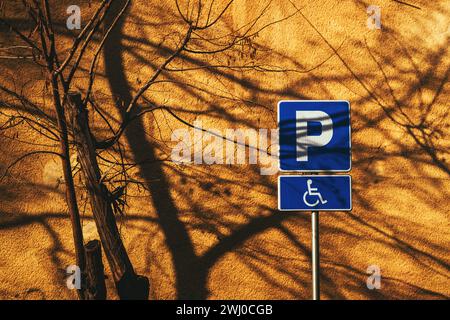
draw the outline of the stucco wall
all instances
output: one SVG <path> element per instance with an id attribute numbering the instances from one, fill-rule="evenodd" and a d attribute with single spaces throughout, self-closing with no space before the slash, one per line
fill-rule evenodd
<path id="1" fill-rule="evenodd" d="M 349 100 L 351 104 L 353 160 L 353 212 L 321 213 L 322 299 L 437 299 L 450 297 L 449 274 L 450 222 L 449 209 L 450 171 L 448 163 L 449 133 L 449 28 L 450 6 L 448 1 L 413 1 L 419 9 L 392 1 L 292 1 L 277 0 L 270 3 L 254 30 L 269 25 L 237 49 L 216 55 L 186 55 L 170 64 L 174 68 L 195 68 L 206 65 L 258 65 L 283 72 L 264 72 L 248 69 L 217 68 L 168 73 L 161 78 L 172 81 L 153 86 L 146 96 L 152 102 L 173 106 L 173 111 L 189 123 L 200 119 L 204 127 L 222 131 L 226 128 L 276 128 L 276 103 L 283 99 L 330 99 Z M 259 165 L 176 165 L 167 160 L 141 165 L 130 171 L 134 178 L 144 180 L 150 192 L 130 186 L 127 213 L 120 221 L 122 235 L 136 270 L 150 278 L 152 299 L 203 297 L 219 299 L 309 299 L 311 290 L 310 261 L 310 215 L 305 213 L 288 214 L 277 211 L 277 175 L 261 176 Z M 70 224 L 64 200 L 63 184 L 57 183 L 59 161 L 48 154 L 23 161 L 0 186 L 0 298 L 39 299 L 76 298 L 76 294 L 65 289 L 65 268 L 74 261 Z M 106 46 L 94 91 L 97 100 L 114 121 L 120 119 L 118 110 L 173 49 L 186 30 L 172 0 L 157 5 L 146 1 L 132 1 L 132 6 Z M 170 138 L 173 130 L 187 127 L 164 111 L 155 111 L 132 127 L 122 139 L 130 161 L 140 161 L 150 157 L 166 159 L 174 145 Z M 41 73 L 28 63 L 0 59 L 1 85 L 25 86 L 27 94 L 40 103 L 45 82 Z M 268 5 L 266 1 L 239 0 L 232 4 L 220 25 L 203 35 L 220 36 L 251 22 Z M 0 137 L 0 160 L 2 170 L 19 155 L 36 147 L 11 141 L 9 135 Z M 61 48 L 67 46 L 67 37 L 76 33 L 64 29 L 66 1 L 58 1 L 54 6 Z M 366 8 L 372 4 L 381 6 L 382 30 L 368 30 Z M 378 264 L 382 273 L 381 290 L 368 290 L 366 268 Z M 44 143 L 42 137 L 23 127 L 17 133 L 23 140 Z M 83 222 L 86 238 L 95 237 L 88 204 Z M 98 116 L 91 119 L 99 137 L 105 134 L 105 127 Z M 80 1 L 70 1 L 81 5 L 84 20 L 93 10 Z M 86 75 L 81 72 L 76 85 L 82 90 L 86 83 Z M 7 18 L 21 18 L 22 12 L 10 10 L 5 13 Z M 110 277 L 108 284 L 110 298 L 115 298 Z"/>

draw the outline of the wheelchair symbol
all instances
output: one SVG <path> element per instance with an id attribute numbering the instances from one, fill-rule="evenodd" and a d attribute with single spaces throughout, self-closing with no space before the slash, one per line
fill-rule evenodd
<path id="1" fill-rule="evenodd" d="M 306 191 L 305 192 L 303 196 L 303 200 L 306 205 L 310 207 L 314 207 L 318 205 L 319 203 L 326 204 L 328 201 L 322 198 L 322 196 L 318 190 L 317 188 L 314 188 L 311 186 L 313 181 L 310 179 L 308 179 L 307 182 L 307 186 L 308 190 Z M 316 196 L 318 199 L 313 203 L 311 203 L 307 201 L 307 197 L 308 195 L 311 196 Z"/>

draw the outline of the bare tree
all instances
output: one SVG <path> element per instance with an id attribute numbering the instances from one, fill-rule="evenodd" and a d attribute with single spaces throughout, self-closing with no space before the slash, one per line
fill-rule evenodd
<path id="1" fill-rule="evenodd" d="M 87 193 L 98 231 L 120 298 L 127 299 L 144 299 L 148 297 L 149 285 L 147 278 L 137 275 L 129 258 L 117 227 L 116 216 L 123 214 L 126 203 L 125 199 L 127 186 L 132 183 L 145 188 L 145 184 L 129 176 L 128 171 L 138 164 L 128 162 L 120 139 L 131 123 L 143 116 L 162 109 L 184 124 L 194 126 L 175 113 L 172 105 L 156 104 L 145 95 L 153 85 L 162 83 L 180 85 L 177 80 L 166 75 L 195 70 L 247 70 L 264 73 L 307 72 L 311 70 L 267 65 L 253 61 L 249 63 L 231 63 L 219 58 L 217 64 L 210 64 L 207 58 L 211 56 L 219 57 L 230 51 L 239 50 L 246 46 L 255 51 L 258 45 L 251 41 L 267 27 L 287 19 L 298 13 L 300 9 L 295 9 L 291 14 L 281 19 L 263 23 L 259 23 L 267 13 L 270 2 L 249 22 L 238 28 L 219 33 L 217 26 L 225 24 L 224 16 L 233 4 L 234 0 L 218 3 L 214 1 L 175 2 L 178 17 L 182 24 L 180 39 L 176 47 L 169 49 L 163 60 L 133 94 L 121 110 L 122 120 L 113 126 L 98 106 L 93 94 L 99 61 L 106 43 L 117 25 L 131 5 L 131 0 L 120 1 L 120 8 L 111 10 L 118 4 L 111 0 L 98 1 L 92 15 L 83 28 L 73 39 L 71 45 L 60 44 L 49 0 L 22 0 L 21 3 L 27 14 L 26 27 L 14 23 L 11 19 L 0 17 L 0 21 L 13 44 L 0 50 L 8 53 L 8 58 L 33 64 L 35 68 L 45 73 L 45 81 L 49 89 L 45 94 L 52 99 L 52 110 L 27 97 L 27 93 L 7 85 L 0 85 L 3 107 L 9 111 L 1 113 L 6 119 L 0 129 L 4 131 L 20 125 L 28 125 L 48 140 L 58 144 L 57 152 L 51 149 L 33 151 L 22 156 L 9 165 L 3 175 L 4 178 L 15 165 L 27 157 L 42 153 L 57 155 L 61 159 L 66 189 L 66 199 L 71 219 L 77 265 L 84 271 L 85 263 L 84 244 L 77 198 L 71 154 L 77 153 L 80 165 L 75 167 L 84 176 L 84 189 Z M 109 135 L 100 140 L 89 126 L 88 112 L 99 113 L 109 131 Z M 87 75 L 87 81 L 74 85 L 76 74 Z M 108 159 L 104 153 L 119 155 Z M 80 298 L 84 298 L 84 291 L 80 290 Z"/>
<path id="2" fill-rule="evenodd" d="M 57 47 L 53 21 L 49 1 L 21 1 L 29 16 L 29 21 L 34 24 L 29 34 L 25 34 L 5 19 L 1 19 L 2 24 L 11 30 L 19 40 L 25 42 L 33 53 L 33 61 L 46 72 L 46 80 L 50 85 L 53 109 L 56 115 L 54 126 L 44 123 L 40 123 L 28 116 L 20 115 L 27 124 L 32 122 L 51 134 L 59 144 L 59 151 L 54 153 L 61 158 L 66 188 L 66 200 L 71 218 L 77 263 L 81 270 L 85 271 L 85 256 L 83 246 L 83 237 L 70 157 L 72 143 L 78 151 L 86 186 L 91 193 L 91 205 L 98 230 L 117 288 L 120 297 L 126 299 L 148 298 L 148 279 L 136 275 L 129 259 L 117 228 L 112 207 L 117 201 L 102 182 L 96 159 L 95 149 L 89 149 L 90 154 L 83 153 L 85 145 L 91 143 L 91 138 L 89 129 L 88 141 L 80 139 L 82 135 L 75 137 L 73 141 L 69 136 L 74 137 L 73 127 L 68 126 L 67 109 L 72 104 L 74 111 L 84 109 L 80 101 L 73 101 L 70 94 L 73 80 L 88 47 L 92 42 L 94 36 L 98 32 L 113 1 L 102 1 L 98 6 L 92 17 L 75 39 L 67 55 L 63 59 Z M 21 101 L 25 108 L 31 108 L 44 115 L 48 119 L 52 118 L 42 107 L 34 104 L 21 95 L 1 86 L 3 92 L 17 100 Z M 108 32 L 107 31 L 97 48 L 97 52 L 92 60 L 94 65 Z M 15 119 L 14 115 L 9 117 L 7 123 L 11 123 Z M 84 290 L 80 289 L 79 294 L 80 298 L 84 298 Z M 115 18 L 117 22 L 127 7 Z"/>

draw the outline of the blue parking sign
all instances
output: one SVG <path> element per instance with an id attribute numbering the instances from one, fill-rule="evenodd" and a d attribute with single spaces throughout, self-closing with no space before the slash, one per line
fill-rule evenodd
<path id="1" fill-rule="evenodd" d="M 313 100 L 295 101 L 279 101 L 278 107 L 279 144 L 280 144 L 279 158 L 280 170 L 285 171 L 318 172 L 322 171 L 337 172 L 347 172 L 351 170 L 351 149 L 350 106 L 348 101 L 319 101 Z"/>
<path id="2" fill-rule="evenodd" d="M 278 209 L 282 211 L 348 211 L 352 210 L 351 190 L 351 177 L 348 175 L 315 175 L 311 176 L 305 175 L 298 176 L 286 175 L 280 175 L 278 183 Z"/>

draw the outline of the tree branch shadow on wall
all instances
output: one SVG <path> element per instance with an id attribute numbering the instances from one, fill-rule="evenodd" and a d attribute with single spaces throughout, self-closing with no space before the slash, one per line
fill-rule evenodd
<path id="1" fill-rule="evenodd" d="M 231 227 L 234 231 L 200 256 L 196 254 L 186 226 L 179 219 L 180 214 L 173 199 L 162 164 L 141 165 L 140 171 L 142 178 L 146 181 L 151 194 L 151 201 L 157 212 L 162 229 L 172 256 L 176 274 L 177 297 L 183 299 L 202 299 L 208 297 L 207 282 L 208 272 L 225 253 L 238 250 L 250 238 L 269 229 L 287 230 L 282 225 L 283 221 L 291 219 L 300 220 L 305 224 L 306 218 L 287 214 L 281 215 L 271 208 L 258 208 L 270 212 L 267 217 L 251 218 L 249 223 L 238 227 Z M 121 110 L 122 105 L 127 105 L 131 98 L 132 89 L 126 79 L 122 51 L 118 48 L 133 52 L 131 45 L 124 46 L 122 40 L 127 37 L 122 34 L 124 20 L 111 38 L 105 49 L 106 77 L 110 83 L 113 96 L 118 99 L 117 108 Z M 156 159 L 156 145 L 148 141 L 143 121 L 137 121 L 127 131 L 126 136 L 135 160 L 147 158 Z M 413 256 L 418 256 L 417 261 L 430 259 L 442 269 L 449 271 L 449 264 L 428 253 L 407 244 L 407 240 L 398 239 L 352 215 L 351 217 L 357 224 L 373 230 L 394 241 L 394 246 Z M 436 166 L 448 173 L 448 166 L 436 155 L 437 151 L 433 138 L 428 135 L 419 127 L 410 130 L 407 124 L 398 122 L 416 142 L 418 148 L 426 152 Z M 249 91 L 258 91 L 259 96 L 266 94 L 275 94 L 294 99 L 312 98 L 290 89 L 277 92 L 266 92 L 251 78 L 237 78 L 231 73 L 215 70 L 210 72 L 235 82 Z M 394 98 L 394 104 L 387 106 L 386 113 L 378 119 L 366 119 L 372 126 L 390 116 L 395 112 L 402 114 L 401 103 Z M 344 298 L 333 285 L 333 279 L 324 277 L 326 295 L 337 298 Z M 269 282 L 275 283 L 271 275 L 260 270 L 252 263 L 252 259 L 260 259 L 258 255 L 250 255 L 249 267 Z M 219 117 L 239 122 L 234 116 L 223 109 L 215 107 L 215 111 Z M 297 241 L 299 254 L 307 257 L 311 252 L 303 245 Z M 349 267 L 345 272 L 348 277 L 351 271 L 352 278 L 362 278 L 363 274 Z M 188 86 L 178 85 L 188 94 L 196 95 L 200 101 L 207 103 Z M 437 63 L 431 62 L 428 74 L 433 74 L 433 67 L 440 62 L 441 54 L 432 59 Z M 448 70 L 438 87 L 437 96 L 441 91 L 448 78 Z M 356 151 L 362 154 L 373 150 L 357 144 Z M 425 295 L 437 297 L 446 297 L 425 289 Z M 275 194 L 275 185 L 265 181 L 265 186 Z M 157 44 L 142 42 L 141 38 L 139 45 L 151 48 Z M 403 287 L 414 286 L 397 279 L 390 279 L 394 282 L 403 283 Z M 201 65 L 200 61 L 193 61 L 190 57 L 184 56 L 184 60 Z M 156 65 L 142 57 L 143 61 L 146 65 L 156 67 Z M 425 86 L 427 78 L 420 80 L 418 85 Z M 430 112 L 436 99 L 425 109 Z M 384 74 L 381 64 L 390 62 L 385 61 L 380 63 L 379 71 Z M 374 297 L 383 298 L 383 294 L 376 292 Z M 285 270 L 277 270 L 273 273 L 289 273 Z M 362 158 L 358 164 L 363 165 L 367 159 Z M 360 101 L 369 99 L 368 92 Z M 430 159 L 416 159 L 428 163 Z M 300 281 L 298 285 L 308 286 L 304 282 Z M 389 80 L 384 78 L 385 84 L 389 85 Z M 340 81 L 337 76 L 331 81 Z M 243 260 L 248 257 L 244 253 Z M 355 289 L 362 290 L 357 285 Z M 413 86 L 412 91 L 418 89 Z M 357 116 L 364 117 L 363 113 Z M 312 81 L 315 75 L 311 75 Z M 201 211 L 196 214 L 202 215 Z"/>
<path id="2" fill-rule="evenodd" d="M 293 254 L 305 260 L 310 256 L 309 244 L 304 242 L 290 230 L 290 225 L 300 226 L 305 234 L 309 234 L 308 216 L 279 213 L 270 206 L 262 205 L 253 205 L 251 214 L 246 206 L 230 199 L 225 201 L 249 221 L 244 224 L 235 224 L 229 221 L 223 221 L 214 212 L 204 208 L 203 203 L 190 202 L 199 224 L 188 225 L 180 219 L 185 215 L 178 208 L 173 196 L 173 187 L 168 180 L 167 174 L 184 176 L 203 185 L 203 180 L 212 180 L 218 187 L 230 182 L 240 184 L 245 188 L 252 188 L 251 183 L 224 179 L 209 175 L 208 169 L 201 168 L 190 175 L 175 167 L 167 167 L 163 162 L 157 162 L 159 145 L 148 137 L 145 123 L 142 119 L 133 122 L 125 133 L 131 153 L 130 160 L 151 160 L 139 167 L 140 174 L 150 194 L 147 198 L 156 211 L 157 219 L 149 222 L 153 228 L 156 222 L 164 233 L 166 243 L 171 254 L 175 271 L 177 299 L 203 299 L 209 296 L 207 285 L 208 275 L 213 266 L 228 253 L 232 252 L 240 256 L 241 262 L 272 286 L 287 291 L 292 298 L 307 297 L 304 293 L 305 288 L 309 289 L 309 269 L 293 271 L 288 260 L 283 260 L 272 250 L 256 244 L 246 245 L 248 240 L 272 229 L 282 235 L 296 250 Z M 361 122 L 374 127 L 394 114 L 396 125 L 404 130 L 416 143 L 414 149 L 386 132 L 386 139 L 396 144 L 400 151 L 388 152 L 374 155 L 373 147 L 355 143 L 353 152 L 360 155 L 353 165 L 367 168 L 367 181 L 361 181 L 360 185 L 371 185 L 380 179 L 371 164 L 381 159 L 392 158 L 407 158 L 418 163 L 433 165 L 450 175 L 448 165 L 444 158 L 448 151 L 439 147 L 439 141 L 448 131 L 441 127 L 438 135 L 434 129 L 442 123 L 424 122 L 415 126 L 397 119 L 404 120 L 405 103 L 391 93 L 392 101 L 383 105 L 384 109 L 378 118 L 367 118 L 364 112 L 357 110 L 352 111 Z M 441 273 L 448 278 L 449 263 L 438 256 L 444 256 L 447 248 L 435 245 L 420 236 L 401 232 L 394 235 L 386 232 L 383 218 L 372 218 L 381 214 L 366 197 L 362 189 L 353 190 L 357 203 L 370 213 L 371 223 L 353 213 L 343 219 L 352 221 L 358 232 L 351 232 L 341 227 L 332 227 L 328 224 L 322 226 L 322 231 L 330 234 L 337 233 L 356 239 L 362 235 L 375 233 L 389 246 L 413 258 L 426 269 Z M 368 298 L 403 298 L 408 292 L 415 291 L 425 298 L 449 298 L 444 294 L 416 286 L 404 279 L 384 278 L 390 289 L 386 294 L 379 291 L 364 291 L 366 274 L 348 264 L 334 263 L 330 257 L 324 256 L 323 290 L 325 297 L 343 299 L 352 291 L 361 293 Z M 146 65 L 156 67 L 156 62 L 150 61 L 138 52 L 137 48 L 151 48 L 166 53 L 172 50 L 146 40 L 132 39 L 124 33 L 125 21 L 121 20 L 105 47 L 105 75 L 119 111 L 130 101 L 132 89 L 125 72 L 124 51 L 141 59 Z M 232 72 L 212 70 L 213 75 L 223 77 L 255 95 L 250 100 L 264 99 L 267 94 L 292 99 L 309 99 L 316 98 L 302 92 L 308 92 L 308 81 L 333 82 L 354 81 L 351 75 L 334 75 L 328 79 L 313 74 L 282 90 L 270 90 L 261 88 L 251 75 L 238 77 Z M 430 66 L 426 73 L 416 71 L 420 80 L 410 87 L 410 95 L 423 87 L 430 86 L 436 89 L 436 98 L 429 104 L 424 104 L 422 116 L 426 119 L 433 110 L 442 106 L 438 98 L 448 80 L 449 68 L 437 84 L 433 76 L 446 51 L 439 49 L 437 54 L 430 55 Z M 212 117 L 222 117 L 235 123 L 252 126 L 222 107 L 212 104 L 190 86 L 179 84 L 178 88 L 209 106 L 208 114 Z M 189 233 L 192 228 L 198 229 L 203 228 L 218 235 L 218 242 L 199 255 Z M 444 198 L 450 196 L 437 181 L 433 186 L 426 185 L 414 192 L 419 199 L 432 205 L 435 198 L 430 189 L 441 190 Z M 33 223 L 41 224 L 51 217 L 44 213 L 40 221 L 19 216 L 8 222 L 0 221 L 0 228 L 15 228 Z M 258 182 L 268 194 L 276 195 L 276 187 L 270 178 L 260 176 Z M 371 87 L 390 90 L 387 77 L 382 76 L 380 82 Z M 57 247 L 59 242 L 54 237 L 50 223 L 44 223 L 46 229 Z M 384 74 L 383 66 L 392 63 L 388 58 L 378 62 L 380 74 Z M 365 92 L 356 103 L 364 103 L 372 98 Z M 332 93 L 323 85 L 323 97 L 332 98 Z M 179 191 L 186 201 L 191 200 L 189 192 Z M 258 176 L 258 168 L 250 168 L 249 175 Z M 204 188 L 205 193 L 216 193 L 218 188 Z M 200 65 L 202 61 L 196 61 L 184 55 L 186 61 Z M 337 278 L 328 275 L 328 268 L 341 277 Z M 245 194 L 233 194 L 240 199 L 246 200 Z M 180 112 L 195 114 L 195 112 L 180 108 Z M 60 267 L 60 261 L 52 258 L 54 265 Z M 226 198 L 226 194 L 219 192 L 216 197 Z M 124 219 L 128 221 L 134 218 L 129 213 Z M 255 217 L 254 212 L 264 212 L 264 215 Z M 331 251 L 330 245 L 324 244 L 324 250 Z M 370 80 L 370 74 L 362 78 L 365 82 Z M 122 1 L 117 1 L 116 10 L 121 7 Z M 229 230 L 230 234 L 223 234 L 222 228 Z M 393 182 L 394 186 L 402 187 L 400 182 Z M 294 88 L 306 85 L 301 91 Z M 280 275 L 287 280 L 279 281 Z M 233 173 L 233 169 L 225 168 L 229 172 Z M 418 166 L 416 174 L 421 174 Z"/>

